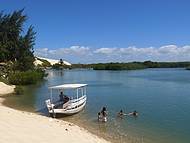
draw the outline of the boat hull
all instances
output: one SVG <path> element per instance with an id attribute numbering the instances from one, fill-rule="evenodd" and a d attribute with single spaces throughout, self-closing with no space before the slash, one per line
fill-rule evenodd
<path id="1" fill-rule="evenodd" d="M 83 97 L 76 101 L 77 100 L 71 100 L 70 103 L 68 103 L 67 107 L 62 109 L 53 109 L 49 110 L 49 113 L 52 114 L 58 114 L 71 115 L 75 114 L 79 112 L 85 107 L 86 103 L 86 96 Z"/>

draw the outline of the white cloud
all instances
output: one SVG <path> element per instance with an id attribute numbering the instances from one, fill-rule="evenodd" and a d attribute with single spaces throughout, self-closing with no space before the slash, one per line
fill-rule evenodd
<path id="1" fill-rule="evenodd" d="M 39 54 L 40 52 L 40 54 L 44 52 L 44 53 L 48 52 L 46 53 L 53 54 L 71 54 L 82 55 L 88 53 L 90 51 L 89 47 L 79 46 L 72 46 L 69 48 L 60 48 L 55 50 L 54 48 L 53 50 L 46 48 L 36 49 L 36 53 Z"/>
<path id="2" fill-rule="evenodd" d="M 101 48 L 97 49 L 93 52 L 96 54 L 107 54 L 105 55 L 114 54 L 116 51 L 117 53 L 117 48 Z"/>
<path id="3" fill-rule="evenodd" d="M 73 63 L 86 63 L 107 62 L 119 62 L 140 61 L 150 60 L 155 61 L 189 61 L 190 59 L 190 45 L 179 47 L 175 45 L 167 45 L 157 48 L 153 47 L 141 48 L 134 47 L 120 48 L 92 48 L 81 46 L 72 46 L 68 48 L 51 49 L 46 48 L 36 49 L 35 51 L 35 55 L 45 57 L 58 59 L 61 58 L 68 60 Z"/>
<path id="4" fill-rule="evenodd" d="M 163 46 L 158 49 L 158 52 L 161 54 L 176 54 L 180 51 L 177 50 L 179 50 L 177 46 L 175 45 L 166 45 L 168 46 Z"/>
<path id="5" fill-rule="evenodd" d="M 41 49 L 36 49 L 35 52 L 38 56 L 39 55 L 48 56 L 49 55 L 49 51 L 48 48 L 39 48 Z"/>
<path id="6" fill-rule="evenodd" d="M 90 48 L 89 50 L 89 47 L 79 46 L 72 46 L 69 48 L 62 48 L 57 50 L 57 51 L 62 53 L 65 54 L 69 54 L 73 55 L 74 54 L 79 55 L 83 55 L 89 52 Z"/>

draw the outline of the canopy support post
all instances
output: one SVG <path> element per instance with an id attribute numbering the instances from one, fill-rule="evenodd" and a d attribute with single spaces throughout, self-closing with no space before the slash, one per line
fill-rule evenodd
<path id="1" fill-rule="evenodd" d="M 84 93 L 86 96 L 86 87 L 84 87 Z"/>
<path id="2" fill-rule="evenodd" d="M 77 102 L 78 100 L 78 87 L 77 89 Z M 78 108 L 78 105 L 77 106 Z"/>
<path id="3" fill-rule="evenodd" d="M 78 98 L 78 87 L 77 89 L 77 100 Z"/>
<path id="4" fill-rule="evenodd" d="M 51 94 L 50 98 L 51 103 L 52 101 L 52 89 L 50 89 L 50 96 Z"/>

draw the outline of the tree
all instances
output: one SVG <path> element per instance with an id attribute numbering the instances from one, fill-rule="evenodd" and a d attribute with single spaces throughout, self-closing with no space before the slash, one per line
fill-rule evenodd
<path id="1" fill-rule="evenodd" d="M 2 12 L 0 12 L 0 62 L 4 62 L 13 61 L 15 70 L 25 71 L 33 68 L 34 55 L 33 54 L 33 49 L 35 38 L 35 34 L 33 26 L 30 26 L 27 31 L 25 35 L 22 33 L 24 32 L 23 27 L 24 22 L 26 22 L 27 18 L 27 16 L 23 14 L 24 9 L 22 9 L 9 14 L 5 14 Z"/>
<path id="2" fill-rule="evenodd" d="M 16 69 L 20 69 L 21 71 L 25 71 L 31 69 L 33 69 L 34 65 L 33 63 L 35 59 L 33 53 L 33 49 L 35 38 L 35 34 L 36 34 L 33 30 L 33 26 L 30 26 L 25 36 L 21 36 L 20 39 L 20 49 L 19 47 L 16 53 L 16 59 L 17 65 Z"/>

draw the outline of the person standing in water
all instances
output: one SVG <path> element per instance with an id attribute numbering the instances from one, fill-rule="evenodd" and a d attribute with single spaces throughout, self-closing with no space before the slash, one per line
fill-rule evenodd
<path id="1" fill-rule="evenodd" d="M 101 111 L 102 117 L 102 121 L 105 122 L 107 121 L 107 115 L 108 115 L 106 107 L 103 107 Z"/>
<path id="2" fill-rule="evenodd" d="M 100 112 L 98 112 L 98 121 L 102 121 L 101 120 L 102 117 Z"/>
<path id="3" fill-rule="evenodd" d="M 106 107 L 103 107 L 101 112 L 103 116 L 107 116 L 107 111 Z"/>

